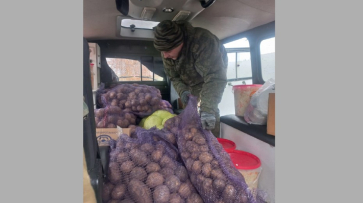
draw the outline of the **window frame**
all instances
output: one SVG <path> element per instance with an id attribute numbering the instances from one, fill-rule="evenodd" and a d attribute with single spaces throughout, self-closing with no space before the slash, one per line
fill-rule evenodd
<path id="1" fill-rule="evenodd" d="M 159 76 L 163 78 L 163 80 L 164 81 L 161 81 L 155 80 L 155 70 L 151 71 L 153 74 L 152 81 L 148 80 L 143 80 L 142 67 L 143 64 L 141 58 L 144 57 L 152 57 L 153 68 L 154 66 L 155 68 L 155 57 L 157 56 L 149 55 L 141 55 L 127 54 L 124 54 L 120 55 L 110 55 L 105 57 L 107 63 L 107 58 L 125 59 L 133 60 L 137 59 L 139 61 L 140 65 L 140 80 L 136 81 L 121 81 L 119 80 L 119 82 L 163 82 L 167 81 L 167 78 L 165 74 L 164 78 L 163 76 Z M 119 79 L 123 77 L 120 77 L 116 75 Z M 111 67 L 110 68 L 114 71 Z"/>
<path id="2" fill-rule="evenodd" d="M 251 57 L 250 48 L 225 48 L 227 53 L 235 53 L 236 55 L 235 68 L 236 68 L 235 78 L 233 79 L 227 79 L 227 82 L 232 82 L 236 81 L 245 80 L 253 79 L 253 72 L 251 77 L 247 77 L 237 78 L 238 74 L 237 65 L 237 54 L 240 53 L 248 53 L 246 52 L 250 53 L 250 59 Z M 251 62 L 251 72 L 252 70 L 252 60 Z"/>

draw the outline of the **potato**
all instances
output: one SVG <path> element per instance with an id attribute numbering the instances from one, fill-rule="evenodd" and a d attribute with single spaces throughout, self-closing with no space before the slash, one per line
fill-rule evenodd
<path id="1" fill-rule="evenodd" d="M 200 155 L 200 153 L 198 152 L 193 152 L 193 154 L 192 152 L 190 157 L 195 160 L 199 160 L 198 159 Z"/>
<path id="2" fill-rule="evenodd" d="M 117 115 L 121 114 L 121 109 L 119 107 L 115 106 L 109 106 L 107 109 L 107 114 L 112 114 Z"/>
<path id="3" fill-rule="evenodd" d="M 154 150 L 154 148 L 152 144 L 148 143 L 145 143 L 141 145 L 140 149 L 148 154 L 151 154 Z"/>
<path id="4" fill-rule="evenodd" d="M 153 195 L 153 199 L 155 203 L 167 203 L 169 202 L 170 192 L 168 187 L 164 185 L 159 185 L 161 186 L 157 186 L 154 191 Z"/>
<path id="5" fill-rule="evenodd" d="M 186 152 L 182 152 L 181 155 L 181 156 L 184 160 L 190 157 L 190 153 Z"/>
<path id="6" fill-rule="evenodd" d="M 175 144 L 176 144 L 176 138 L 174 134 L 172 133 L 167 133 L 166 136 L 166 138 L 170 143 Z"/>
<path id="7" fill-rule="evenodd" d="M 172 193 L 169 198 L 169 202 L 172 203 L 184 203 L 184 201 L 180 196 L 178 193 Z"/>
<path id="8" fill-rule="evenodd" d="M 139 147 L 137 143 L 129 142 L 126 143 L 124 148 L 127 149 L 132 150 L 130 149 L 138 148 Z M 129 155 L 130 157 L 130 154 Z"/>
<path id="9" fill-rule="evenodd" d="M 148 178 L 147 176 L 146 185 L 149 186 L 151 188 L 153 188 L 163 184 L 164 180 L 163 175 L 157 172 L 152 172 L 154 173 L 149 174 Z"/>
<path id="10" fill-rule="evenodd" d="M 196 134 L 198 132 L 197 128 L 193 127 L 194 128 L 190 128 L 190 131 L 192 134 Z"/>
<path id="11" fill-rule="evenodd" d="M 213 169 L 211 172 L 211 176 L 213 180 L 215 179 L 219 179 L 226 180 L 226 178 L 221 169 Z"/>
<path id="12" fill-rule="evenodd" d="M 114 187 L 114 185 L 110 183 L 107 183 L 103 185 L 102 198 L 104 201 L 108 201 L 111 197 L 111 193 Z"/>
<path id="13" fill-rule="evenodd" d="M 153 203 L 151 192 L 149 188 L 142 182 L 141 181 L 132 179 L 129 183 L 128 186 L 128 190 L 131 197 L 135 202 L 146 203 Z"/>
<path id="14" fill-rule="evenodd" d="M 150 102 L 152 98 L 151 94 L 150 93 L 146 93 L 145 98 L 146 102 Z"/>
<path id="15" fill-rule="evenodd" d="M 196 183 L 203 183 L 206 178 L 207 177 L 205 177 L 201 174 L 200 174 L 196 176 L 194 180 L 194 178 L 190 180 L 193 182 Z"/>
<path id="16" fill-rule="evenodd" d="M 188 158 L 185 162 L 186 169 L 187 168 L 190 172 L 192 170 L 192 166 L 194 162 L 195 161 L 191 158 Z"/>
<path id="17" fill-rule="evenodd" d="M 160 160 L 160 165 L 163 169 L 165 167 L 170 168 L 174 170 L 175 170 L 177 166 L 176 165 L 172 159 L 168 156 L 165 154 Z"/>
<path id="18" fill-rule="evenodd" d="M 211 164 L 214 169 L 217 168 L 219 168 L 219 164 L 217 160 L 213 160 L 212 162 L 211 160 Z"/>
<path id="19" fill-rule="evenodd" d="M 212 165 L 209 163 L 207 163 L 203 165 L 202 170 L 202 174 L 206 177 L 208 178 L 208 176 L 209 178 L 212 170 Z"/>
<path id="20" fill-rule="evenodd" d="M 143 106 L 147 104 L 147 103 L 146 99 L 140 99 L 140 105 L 144 105 Z"/>
<path id="21" fill-rule="evenodd" d="M 197 135 L 193 137 L 193 141 L 198 144 L 201 145 L 207 144 L 206 143 L 206 141 L 204 137 L 200 135 Z"/>
<path id="22" fill-rule="evenodd" d="M 99 128 L 105 128 L 106 126 L 106 122 L 103 120 L 102 119 L 99 123 L 98 122 L 96 127 Z"/>
<path id="23" fill-rule="evenodd" d="M 199 160 L 203 162 L 204 163 L 210 163 L 213 159 L 213 158 L 212 154 L 211 154 L 207 152 L 202 152 L 199 157 Z"/>
<path id="24" fill-rule="evenodd" d="M 144 165 L 148 164 L 149 160 L 145 152 L 142 151 L 138 149 L 131 149 L 130 152 L 130 156 L 132 160 L 136 165 L 141 166 L 146 166 Z"/>
<path id="25" fill-rule="evenodd" d="M 180 180 L 177 176 L 173 175 L 172 175 L 168 177 L 167 177 L 165 181 L 165 184 L 169 189 L 171 193 L 176 192 L 177 192 L 181 184 Z"/>
<path id="26" fill-rule="evenodd" d="M 213 188 L 216 188 L 214 189 L 220 192 L 223 191 L 224 187 L 225 189 L 226 183 L 224 180 L 220 179 L 215 179 L 213 182 Z"/>
<path id="27" fill-rule="evenodd" d="M 154 162 L 159 162 L 162 157 L 163 153 L 163 151 L 158 149 L 159 150 L 155 150 L 153 153 L 152 151 L 151 158 Z"/>
<path id="28" fill-rule="evenodd" d="M 131 161 L 125 161 L 127 162 L 122 163 L 120 167 L 120 170 L 124 173 L 128 173 L 132 171 L 132 170 L 135 166 L 135 164 Z"/>
<path id="29" fill-rule="evenodd" d="M 124 104 L 126 108 L 131 108 L 132 107 L 130 102 L 128 101 L 126 101 L 125 104 Z"/>
<path id="30" fill-rule="evenodd" d="M 136 106 L 139 105 L 139 101 L 135 99 L 132 99 L 130 102 L 132 106 Z"/>
<path id="31" fill-rule="evenodd" d="M 122 177 L 121 173 L 117 171 L 111 170 L 109 170 L 108 176 L 108 180 L 109 179 L 111 183 L 116 184 L 117 184 L 121 181 Z"/>
<path id="32" fill-rule="evenodd" d="M 112 101 L 110 105 L 113 106 L 117 106 L 118 108 L 118 101 L 119 100 L 116 99 L 112 100 Z"/>
<path id="33" fill-rule="evenodd" d="M 105 110 L 104 108 L 99 108 L 101 109 L 96 109 L 95 112 L 96 117 L 101 118 L 105 117 L 104 116 Z"/>
<path id="34" fill-rule="evenodd" d="M 161 169 L 160 165 L 154 162 L 149 163 L 146 167 L 146 169 L 147 173 L 157 172 L 161 170 Z"/>
<path id="35" fill-rule="evenodd" d="M 115 172 L 118 172 L 120 168 L 119 169 L 119 164 L 116 162 L 110 162 L 109 165 L 109 169 Z"/>
<path id="36" fill-rule="evenodd" d="M 178 193 L 182 198 L 187 198 L 191 195 L 191 191 L 190 186 L 186 183 L 182 183 L 179 188 Z"/>
<path id="37" fill-rule="evenodd" d="M 130 156 L 126 153 L 124 152 L 120 152 L 122 153 L 117 154 L 116 159 L 118 163 L 122 164 L 122 163 L 130 160 L 129 157 Z"/>
<path id="38" fill-rule="evenodd" d="M 200 196 L 199 194 L 195 193 L 192 194 L 188 197 L 186 202 L 189 203 L 204 203 L 204 202 Z"/>
<path id="39" fill-rule="evenodd" d="M 162 168 L 160 171 L 160 172 L 163 176 L 165 178 L 171 175 L 174 175 L 174 170 L 170 168 Z"/>
<path id="40" fill-rule="evenodd" d="M 214 191 L 213 190 L 213 180 L 209 178 L 205 178 L 205 180 L 203 182 L 201 194 L 203 194 L 207 196 L 209 196 L 213 195 Z"/>
<path id="41" fill-rule="evenodd" d="M 200 151 L 199 150 L 198 145 L 192 141 L 188 141 L 186 142 L 186 146 L 187 150 L 191 153 Z"/>
<path id="42" fill-rule="evenodd" d="M 203 152 L 208 152 L 209 150 L 209 149 L 208 145 L 201 145 L 199 148 L 200 151 Z"/>
<path id="43" fill-rule="evenodd" d="M 143 168 L 139 167 L 135 167 L 130 173 L 130 179 L 134 179 L 138 180 L 143 181 L 146 179 L 147 175 L 146 171 Z"/>
<path id="44" fill-rule="evenodd" d="M 124 184 L 119 184 L 115 186 L 112 191 L 111 195 L 112 199 L 118 200 L 124 197 L 126 192 L 126 185 Z"/>
<path id="45" fill-rule="evenodd" d="M 200 174 L 202 169 L 202 165 L 203 165 L 201 161 L 195 161 L 192 166 L 192 172 L 196 174 Z"/>
<path id="46" fill-rule="evenodd" d="M 224 189 L 222 195 L 223 200 L 227 203 L 232 203 L 236 197 L 237 192 L 235 188 L 231 185 L 227 185 Z"/>
<path id="47" fill-rule="evenodd" d="M 136 108 L 136 110 L 140 112 L 140 111 L 144 111 L 143 110 L 142 106 L 138 105 Z"/>
<path id="48" fill-rule="evenodd" d="M 185 182 L 188 178 L 188 173 L 185 167 L 183 166 L 178 166 L 176 170 L 175 171 L 175 175 L 181 180 L 179 181 Z"/>
<path id="49" fill-rule="evenodd" d="M 114 91 L 109 91 L 108 94 L 110 99 L 112 99 L 116 98 L 116 92 Z"/>
<path id="50" fill-rule="evenodd" d="M 117 93 L 116 96 L 117 100 L 121 100 L 123 98 L 123 94 L 121 93 Z"/>

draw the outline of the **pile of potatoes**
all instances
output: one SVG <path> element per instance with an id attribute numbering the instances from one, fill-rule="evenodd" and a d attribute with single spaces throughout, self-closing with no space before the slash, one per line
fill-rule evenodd
<path id="1" fill-rule="evenodd" d="M 160 109 L 161 98 L 162 98 L 160 91 L 156 88 L 151 86 L 135 84 L 121 84 L 114 87 L 101 95 L 101 99 L 104 106 L 116 106 L 124 110 L 132 112 L 138 116 L 143 117 L 147 116 L 151 114 L 156 110 Z"/>
<path id="2" fill-rule="evenodd" d="M 132 138 L 122 135 L 120 136 L 110 154 L 110 160 L 108 176 L 108 181 L 106 180 L 104 185 L 102 197 L 104 203 L 120 202 L 125 203 L 200 203 L 204 202 L 196 190 L 190 180 L 186 168 L 180 162 L 176 161 L 179 153 L 173 149 L 163 140 L 154 141 L 153 137 L 158 137 L 154 135 L 147 135 L 148 139 L 142 139 L 143 134 L 139 134 L 137 139 Z"/>
<path id="3" fill-rule="evenodd" d="M 97 109 L 95 109 L 95 119 L 96 127 L 99 128 L 117 128 L 115 127 L 119 126 L 122 128 L 126 128 L 130 126 L 131 125 L 136 125 L 136 121 L 137 119 L 135 115 L 133 113 L 125 111 L 122 111 L 119 107 L 115 106 L 108 106 L 108 107 Z"/>
<path id="4" fill-rule="evenodd" d="M 182 158 L 188 171 L 191 181 L 205 202 L 226 203 L 250 203 L 250 195 L 247 195 L 246 190 L 238 184 L 232 183 L 230 177 L 234 177 L 242 183 L 244 181 L 243 177 L 231 163 L 230 158 L 227 153 L 223 153 L 223 148 L 217 141 L 210 145 L 207 144 L 206 136 L 203 133 L 197 126 L 197 124 L 192 123 L 184 127 L 181 131 L 178 141 L 179 150 Z M 209 146 L 213 146 L 220 156 L 219 161 L 214 157 Z M 225 170 L 223 172 L 220 164 L 223 164 Z M 226 173 L 230 174 L 228 179 Z"/>

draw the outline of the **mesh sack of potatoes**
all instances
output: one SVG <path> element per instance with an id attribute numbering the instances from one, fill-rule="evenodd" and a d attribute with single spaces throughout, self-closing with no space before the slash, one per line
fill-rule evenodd
<path id="1" fill-rule="evenodd" d="M 115 106 L 106 106 L 108 107 L 97 109 L 95 109 L 95 123 L 97 128 L 115 128 L 118 126 L 122 128 L 126 128 L 130 126 L 131 125 L 135 125 L 137 120 L 136 116 L 132 113 L 127 111 L 122 111 L 119 107 Z"/>
<path id="2" fill-rule="evenodd" d="M 211 132 L 202 128 L 200 118 L 197 109 L 197 98 L 191 95 L 187 106 L 183 112 L 178 116 L 180 119 L 179 130 L 177 136 L 177 143 L 179 152 L 186 167 L 192 183 L 206 203 L 255 203 L 264 202 L 261 198 L 255 199 L 248 187 L 241 173 L 234 166 L 229 156 L 224 150 L 222 146 Z"/>
<path id="3" fill-rule="evenodd" d="M 162 135 L 164 139 L 171 143 L 172 144 L 176 147 L 178 147 L 177 142 L 177 137 L 179 130 L 180 121 L 180 117 L 179 116 L 175 116 L 165 121 L 164 126 L 164 128 L 162 129 L 165 133 Z"/>
<path id="4" fill-rule="evenodd" d="M 186 168 L 182 164 L 180 157 L 176 148 L 166 141 L 160 136 L 163 132 L 154 128 L 154 129 L 147 130 L 140 128 L 136 129 L 137 138 L 131 138 L 123 134 L 117 140 L 111 143 L 110 161 L 108 175 L 108 179 L 105 180 L 103 189 L 102 198 L 104 203 L 109 202 L 159 203 L 202 203 L 202 199 L 190 181 Z"/>
<path id="5" fill-rule="evenodd" d="M 124 110 L 129 111 L 142 118 L 152 114 L 155 111 L 160 109 L 161 98 L 162 98 L 160 91 L 156 88 L 151 86 L 135 84 L 120 84 L 110 89 L 105 93 L 101 94 L 100 99 L 103 106 L 116 106 Z"/>

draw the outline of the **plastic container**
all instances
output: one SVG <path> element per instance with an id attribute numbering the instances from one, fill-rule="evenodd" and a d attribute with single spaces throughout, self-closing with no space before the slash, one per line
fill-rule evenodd
<path id="1" fill-rule="evenodd" d="M 260 159 L 256 156 L 250 153 L 243 151 L 239 150 L 235 150 L 232 152 L 228 153 L 230 156 L 232 161 L 235 166 L 243 176 L 248 187 L 250 189 L 256 199 L 259 178 L 262 168 Z"/>
<path id="2" fill-rule="evenodd" d="M 233 86 L 234 97 L 235 109 L 235 115 L 238 116 L 243 116 L 246 109 L 249 103 L 252 96 L 262 85 L 258 84 L 254 84 L 256 85 L 237 85 Z"/>
<path id="3" fill-rule="evenodd" d="M 226 139 L 221 138 L 217 138 L 218 142 L 222 145 L 224 149 L 227 153 L 232 152 L 236 149 L 236 145 L 233 141 Z"/>

